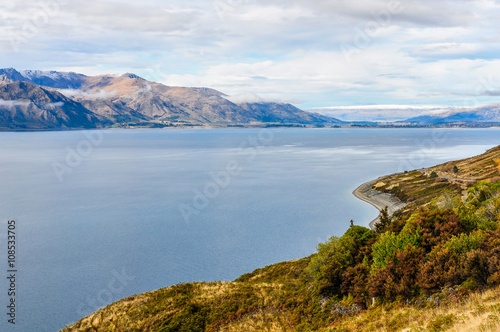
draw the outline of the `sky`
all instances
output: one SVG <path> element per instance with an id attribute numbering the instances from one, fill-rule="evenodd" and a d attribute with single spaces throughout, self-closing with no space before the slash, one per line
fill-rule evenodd
<path id="1" fill-rule="evenodd" d="M 214 88 L 238 100 L 265 100 L 289 102 L 303 109 L 311 109 L 327 113 L 340 107 L 349 108 L 365 105 L 391 105 L 398 109 L 415 109 L 445 107 L 479 106 L 500 101 L 500 0 L 313 0 L 140 0 L 34 0 L 14 1 L 0 0 L 0 63 L 3 68 L 73 71 L 89 75 L 134 73 L 149 80 L 177 86 L 200 86 Z"/>

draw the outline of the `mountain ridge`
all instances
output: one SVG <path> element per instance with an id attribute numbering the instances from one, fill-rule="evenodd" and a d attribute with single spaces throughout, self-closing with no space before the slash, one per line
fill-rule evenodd
<path id="1" fill-rule="evenodd" d="M 342 121 L 315 113 L 305 112 L 290 104 L 268 102 L 236 104 L 226 98 L 224 93 L 210 88 L 166 86 L 160 83 L 148 81 L 132 73 L 126 73 L 120 76 L 107 74 L 95 76 L 88 76 L 72 72 L 29 70 L 18 71 L 13 68 L 0 69 L 0 84 L 4 85 L 19 82 L 26 82 L 63 95 L 87 110 L 95 114 L 97 118 L 102 120 L 101 126 L 118 125 L 125 125 L 129 123 L 144 124 L 152 123 L 162 126 L 192 126 L 241 124 L 245 125 L 259 123 L 323 125 L 342 125 Z M 24 124 L 24 128 L 39 129 L 43 121 L 34 117 Z M 0 110 L 4 113 L 9 113 L 10 108 L 0 105 Z M 4 102 L 15 102 L 15 99 L 5 99 Z M 5 98 L 13 97 L 6 94 Z"/>
<path id="2" fill-rule="evenodd" d="M 496 123 L 500 123 L 500 103 L 496 103 L 469 109 L 460 109 L 446 112 L 441 114 L 431 115 L 427 115 L 410 118 L 400 122 L 423 123 L 434 123 L 438 124 L 455 123 L 482 123 L 487 122 Z"/>
<path id="3" fill-rule="evenodd" d="M 391 123 L 358 121 L 345 122 L 333 117 L 310 111 L 304 111 L 288 103 L 257 101 L 251 102 L 237 101 L 222 92 L 206 87 L 190 87 L 168 86 L 160 83 L 148 81 L 133 73 L 126 73 L 121 75 L 105 74 L 92 76 L 71 72 L 32 70 L 17 70 L 13 68 L 0 69 L 0 85 L 22 82 L 26 82 L 43 88 L 52 93 L 59 93 L 72 100 L 84 114 L 92 112 L 101 123 L 94 123 L 95 127 L 210 127 L 283 125 L 290 126 L 335 126 L 374 127 L 387 126 L 391 127 L 408 126 L 490 126 L 500 124 L 500 104 L 494 104 L 473 108 L 454 109 L 443 113 L 417 116 Z M 26 102 L 26 99 L 20 101 L 5 95 L 0 101 L 0 111 L 4 120 L 2 126 L 3 130 L 20 129 L 28 130 L 81 128 L 82 123 L 61 122 L 58 127 L 54 121 L 49 126 L 39 112 L 30 117 L 21 118 L 17 117 L 17 123 L 9 125 L 4 121 L 15 118 L 13 105 L 20 106 L 19 102 Z M 54 115 L 70 112 L 64 103 Z"/>

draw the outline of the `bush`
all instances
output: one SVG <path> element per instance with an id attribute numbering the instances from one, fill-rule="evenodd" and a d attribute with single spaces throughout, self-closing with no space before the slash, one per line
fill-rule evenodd
<path id="1" fill-rule="evenodd" d="M 472 279 L 477 286 L 484 288 L 487 284 L 488 279 L 490 275 L 489 272 L 488 260 L 487 256 L 485 252 L 481 250 L 473 250 L 466 254 L 463 260 L 463 267 L 465 276 Z"/>
<path id="2" fill-rule="evenodd" d="M 353 267 L 349 267 L 343 275 L 342 280 L 341 288 L 342 294 L 346 295 L 351 294 L 354 298 L 354 303 L 362 307 L 366 307 L 366 305 L 369 300 L 369 295 L 367 289 L 369 274 L 369 267 L 365 264 L 361 263 Z"/>
<path id="3" fill-rule="evenodd" d="M 458 236 L 454 236 L 448 241 L 444 245 L 444 247 L 449 249 L 450 251 L 455 253 L 458 255 L 462 255 L 473 250 L 477 249 L 482 244 L 483 240 L 483 234 L 480 230 L 469 234 L 463 233 Z"/>
<path id="4" fill-rule="evenodd" d="M 403 251 L 408 244 L 418 248 L 422 240 L 422 237 L 420 233 L 420 228 L 415 228 L 411 223 L 407 223 L 401 232 L 397 235 L 392 232 L 387 232 L 381 235 L 380 239 L 372 246 L 373 263 L 372 270 L 379 268 L 385 268 L 390 261 L 393 261 L 399 251 Z"/>
<path id="5" fill-rule="evenodd" d="M 325 243 L 320 243 L 317 249 L 317 253 L 311 260 L 308 266 L 307 271 L 314 279 L 321 295 L 324 296 L 341 295 L 342 276 L 348 267 L 352 267 L 356 265 L 358 256 L 362 261 L 363 257 L 359 257 L 358 253 L 364 251 L 362 248 L 368 244 L 375 236 L 374 232 L 367 228 L 359 226 L 351 226 L 342 237 L 332 237 Z"/>
<path id="6" fill-rule="evenodd" d="M 478 249 L 483 242 L 483 235 L 479 231 L 471 234 L 467 234 L 463 233 L 459 236 L 453 236 L 449 241 L 434 248 L 427 256 L 427 260 L 422 266 L 419 272 L 418 281 L 419 286 L 427 293 L 432 293 L 440 290 L 445 287 L 449 287 L 461 284 L 469 278 L 474 285 L 481 287 L 487 284 L 490 273 L 487 253 Z"/>
<path id="7" fill-rule="evenodd" d="M 468 189 L 467 200 L 467 204 L 472 207 L 476 208 L 494 196 L 500 189 L 500 183 L 497 182 L 493 183 L 489 183 L 482 181 L 475 184 Z"/>
<path id="8" fill-rule="evenodd" d="M 464 281 L 463 273 L 460 267 L 460 260 L 458 255 L 454 252 L 442 246 L 437 248 L 429 255 L 428 259 L 429 260 L 422 265 L 418 275 L 418 285 L 428 294 L 436 292 L 445 287 L 460 284 Z"/>
<path id="9" fill-rule="evenodd" d="M 414 225 L 420 228 L 422 236 L 422 246 L 426 252 L 430 252 L 433 247 L 448 240 L 454 235 L 458 235 L 464 232 L 465 228 L 456 214 L 450 210 L 438 211 L 440 210 L 435 210 L 431 211 L 424 211 L 417 215 L 412 216 Z"/>

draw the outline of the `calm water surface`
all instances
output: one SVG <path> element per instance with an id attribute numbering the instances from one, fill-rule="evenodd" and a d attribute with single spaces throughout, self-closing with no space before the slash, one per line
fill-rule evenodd
<path id="1" fill-rule="evenodd" d="M 317 244 L 344 232 L 352 219 L 358 224 L 366 226 L 377 214 L 375 208 L 354 198 L 350 193 L 361 183 L 385 174 L 428 166 L 481 153 L 500 143 L 500 129 L 404 129 L 371 129 L 263 130 L 240 129 L 236 130 L 108 130 L 100 132 L 84 132 L 0 133 L 0 249 L 0 269 L 7 272 L 6 241 L 7 219 L 17 220 L 17 323 L 14 327 L 7 323 L 6 313 L 0 314 L 0 331 L 56 331 L 107 304 L 124 297 L 182 282 L 193 281 L 231 280 L 256 268 L 284 260 L 300 258 L 313 253 Z M 5 277 L 0 280 L 0 307 L 6 308 L 8 283 Z"/>

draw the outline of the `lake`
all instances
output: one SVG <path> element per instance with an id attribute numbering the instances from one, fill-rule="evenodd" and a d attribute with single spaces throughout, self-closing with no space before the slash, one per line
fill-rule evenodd
<path id="1" fill-rule="evenodd" d="M 366 226 L 378 214 L 375 208 L 353 197 L 351 193 L 359 184 L 386 174 L 429 166 L 478 154 L 500 143 L 500 129 L 241 129 L 173 130 L 118 130 L 50 132 L 0 132 L 0 267 L 7 275 L 7 222 L 14 219 L 16 223 L 16 326 L 7 323 L 7 310 L 9 281 L 3 277 L 0 283 L 1 331 L 56 331 L 107 304 L 130 295 L 189 281 L 233 280 L 242 274 L 273 263 L 304 257 L 314 252 L 317 245 L 333 235 L 341 235 L 349 227 L 351 218 L 356 224 Z"/>

